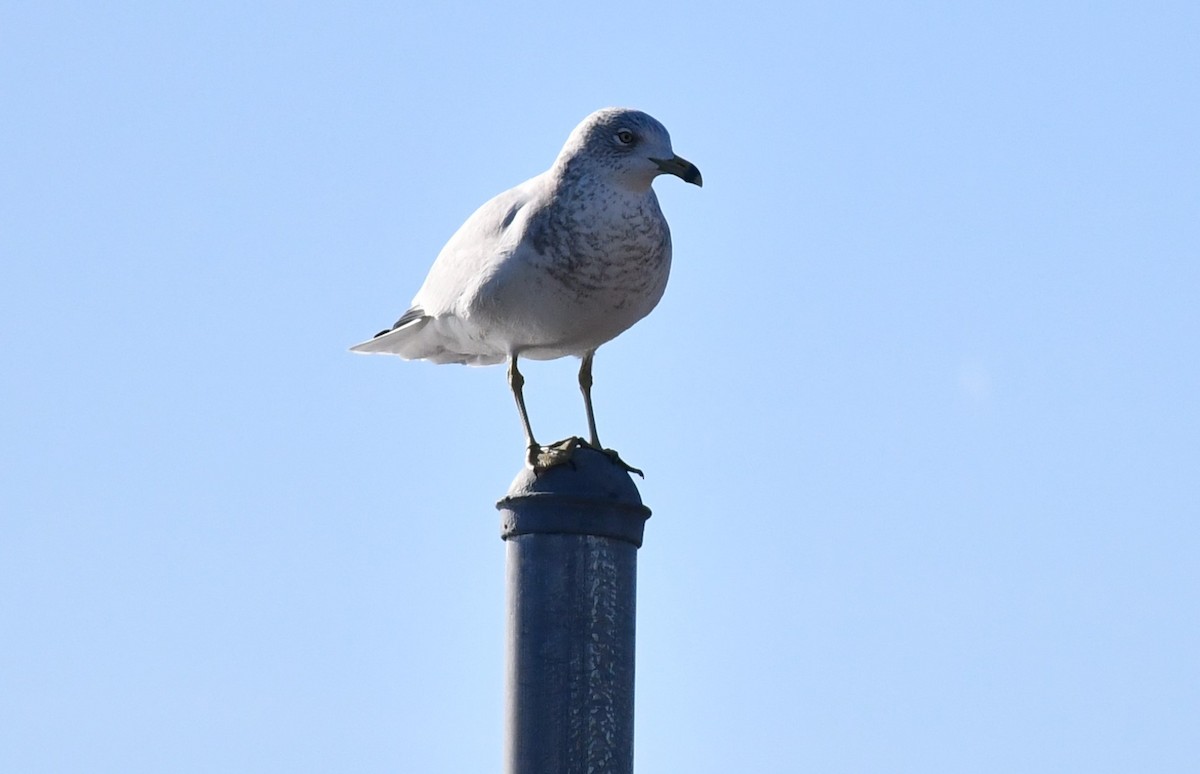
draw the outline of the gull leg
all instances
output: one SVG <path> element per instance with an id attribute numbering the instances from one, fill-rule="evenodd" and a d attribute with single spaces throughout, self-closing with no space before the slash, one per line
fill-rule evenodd
<path id="1" fill-rule="evenodd" d="M 527 445 L 527 463 L 536 470 L 540 447 L 534 439 L 523 395 L 524 379 L 517 367 L 517 355 L 514 353 L 509 356 L 508 371 L 508 381 L 516 402 L 526 439 Z"/>
<path id="2" fill-rule="evenodd" d="M 592 367 L 594 354 L 594 350 L 588 352 L 583 356 L 578 378 L 580 388 L 583 395 L 589 430 L 590 438 L 589 445 L 593 448 L 604 453 L 611 458 L 613 462 L 628 472 L 635 473 L 644 478 L 644 473 L 640 470 L 629 465 L 623 461 L 615 450 L 604 449 L 598 438 L 591 395 L 591 389 L 593 384 Z"/>
<path id="3" fill-rule="evenodd" d="M 589 351 L 583 356 L 578 376 L 579 385 L 583 396 L 590 436 L 590 445 L 599 450 L 603 449 L 598 438 L 591 395 L 591 389 L 593 384 L 592 367 L 594 351 Z"/>
<path id="4" fill-rule="evenodd" d="M 579 443 L 579 439 L 571 438 L 544 448 L 535 441 L 524 400 L 523 393 L 524 379 L 517 368 L 517 355 L 512 353 L 509 357 L 508 376 L 509 384 L 517 404 L 527 443 L 526 463 L 536 474 L 555 466 L 569 462 L 572 454 Z"/>

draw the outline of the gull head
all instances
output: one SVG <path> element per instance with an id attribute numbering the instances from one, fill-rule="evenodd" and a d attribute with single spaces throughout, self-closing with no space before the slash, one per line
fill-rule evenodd
<path id="1" fill-rule="evenodd" d="M 616 185 L 638 192 L 647 191 L 656 176 L 664 173 L 674 175 L 687 182 L 702 186 L 701 173 L 695 165 L 674 153 L 667 129 L 658 121 L 642 111 L 618 108 L 606 108 L 591 114 L 574 129 L 556 160 L 555 166 L 581 174 L 603 178 Z"/>

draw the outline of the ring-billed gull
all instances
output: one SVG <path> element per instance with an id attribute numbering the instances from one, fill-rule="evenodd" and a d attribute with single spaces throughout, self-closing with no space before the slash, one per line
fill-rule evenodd
<path id="1" fill-rule="evenodd" d="M 699 187 L 703 182 L 698 167 L 674 153 L 667 130 L 651 116 L 636 110 L 609 108 L 592 113 L 575 128 L 549 170 L 493 198 L 471 215 L 442 249 L 410 307 L 391 328 L 352 348 L 353 352 L 389 354 L 441 363 L 488 365 L 508 361 L 508 377 L 527 440 L 527 462 L 536 472 L 565 461 L 580 442 L 601 450 L 591 398 L 593 356 L 598 348 L 636 323 L 656 306 L 665 290 L 671 262 L 671 235 L 651 185 L 656 176 L 667 172 Z M 535 442 L 524 400 L 518 358 L 546 360 L 570 355 L 580 357 L 579 383 L 587 416 L 589 440 L 572 438 L 545 448 Z"/>

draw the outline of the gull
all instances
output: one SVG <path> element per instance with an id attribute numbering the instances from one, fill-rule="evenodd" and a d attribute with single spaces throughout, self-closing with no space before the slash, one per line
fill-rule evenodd
<path id="1" fill-rule="evenodd" d="M 670 232 L 651 184 L 659 174 L 669 174 L 701 187 L 703 178 L 695 165 L 674 153 L 666 127 L 644 111 L 607 107 L 588 116 L 574 129 L 550 169 L 490 200 L 473 213 L 443 247 L 407 311 L 389 328 L 350 349 L 356 353 L 393 354 L 405 359 L 473 365 L 507 364 L 508 383 L 515 399 L 526 439 L 526 462 L 536 473 L 567 461 L 581 443 L 604 452 L 631 471 L 637 472 L 599 442 L 591 396 L 593 359 L 597 349 L 652 312 L 664 293 L 672 257 Z M 518 368 L 518 359 L 549 360 L 569 356 L 581 358 L 578 380 L 586 411 L 589 439 L 571 438 L 544 448 L 535 441 L 523 395 L 524 379 Z"/>

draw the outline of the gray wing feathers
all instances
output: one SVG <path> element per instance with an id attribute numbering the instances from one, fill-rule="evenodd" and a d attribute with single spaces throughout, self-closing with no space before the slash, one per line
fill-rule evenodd
<path id="1" fill-rule="evenodd" d="M 508 354 L 503 339 L 503 331 L 490 331 L 499 335 L 499 341 L 489 341 L 465 319 L 470 315 L 471 307 L 480 301 L 481 287 L 507 264 L 530 212 L 537 208 L 529 193 L 537 188 L 537 177 L 490 200 L 473 213 L 443 248 L 413 301 L 413 305 L 392 328 L 350 349 L 357 353 L 394 354 L 406 359 L 426 359 L 438 363 L 457 363 L 484 365 L 503 362 Z"/>

